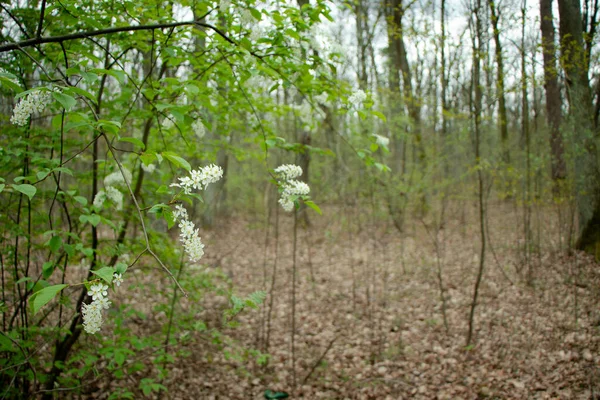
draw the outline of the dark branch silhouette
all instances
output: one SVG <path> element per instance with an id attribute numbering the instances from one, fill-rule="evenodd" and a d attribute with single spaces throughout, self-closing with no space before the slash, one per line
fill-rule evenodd
<path id="1" fill-rule="evenodd" d="M 74 33 L 66 35 L 46 37 L 38 37 L 17 42 L 0 45 L 0 53 L 34 46 L 47 43 L 61 43 L 67 41 L 88 38 L 122 32 L 129 32 L 133 31 L 161 29 L 195 25 L 210 29 L 230 43 L 236 45 L 236 42 L 230 38 L 223 32 L 215 26 L 196 20 L 188 21 L 168 23 L 158 24 L 116 27 L 98 30 Z"/>

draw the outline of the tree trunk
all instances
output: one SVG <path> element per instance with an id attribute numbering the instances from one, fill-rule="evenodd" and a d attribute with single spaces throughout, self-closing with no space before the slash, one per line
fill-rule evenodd
<path id="1" fill-rule="evenodd" d="M 561 51 L 567 86 L 569 105 L 570 126 L 573 134 L 575 169 L 574 173 L 578 214 L 579 236 L 576 244 L 576 248 L 600 255 L 600 183 L 598 174 L 597 136 L 593 124 L 593 111 L 590 87 L 587 68 L 586 53 L 584 46 L 581 10 L 579 0 L 559 0 Z"/>
<path id="2" fill-rule="evenodd" d="M 504 80 L 504 63 L 502 51 L 502 46 L 500 38 L 499 19 L 499 13 L 493 0 L 488 0 L 488 4 L 490 9 L 494 40 L 495 44 L 495 59 L 497 66 L 497 83 L 496 83 L 498 102 L 498 123 L 500 131 L 500 135 L 502 150 L 502 161 L 508 165 L 510 162 L 510 155 L 508 145 L 508 136 L 507 117 Z"/>
<path id="3" fill-rule="evenodd" d="M 481 0 L 476 0 L 475 8 L 473 12 L 474 21 L 471 22 L 472 38 L 473 62 L 471 105 L 471 114 L 473 122 L 473 128 L 475 160 L 477 166 L 478 194 L 478 204 L 480 232 L 480 243 L 481 243 L 478 268 L 469 315 L 468 326 L 468 330 L 466 340 L 466 346 L 470 346 L 472 342 L 475 323 L 475 310 L 478 303 L 479 290 L 483 278 L 485 263 L 486 245 L 485 212 L 483 173 L 481 166 L 481 125 L 482 103 L 483 94 L 480 81 L 481 69 L 482 27 L 480 12 L 481 12 Z"/>
<path id="4" fill-rule="evenodd" d="M 394 59 L 396 69 L 401 72 L 403 84 L 403 92 L 412 124 L 414 141 L 417 149 L 417 160 L 423 164 L 425 163 L 425 155 L 424 146 L 422 142 L 421 121 L 421 108 L 418 100 L 415 95 L 412 84 L 412 74 L 407 56 L 406 48 L 403 37 L 403 18 L 405 10 L 401 0 L 391 0 L 392 7 L 391 16 L 388 20 L 388 28 L 393 32 L 391 36 L 394 48 L 395 55 Z"/>
<path id="5" fill-rule="evenodd" d="M 542 43 L 543 51 L 544 73 L 544 85 L 546 96 L 546 116 L 548 125 L 550 129 L 551 165 L 551 170 L 552 178 L 556 185 L 560 181 L 564 180 L 566 176 L 566 164 L 564 158 L 564 152 L 562 136 L 560 129 L 562 114 L 561 106 L 562 102 L 557 76 L 555 40 L 555 30 L 553 21 L 552 6 L 552 0 L 540 0 L 540 8 Z"/>

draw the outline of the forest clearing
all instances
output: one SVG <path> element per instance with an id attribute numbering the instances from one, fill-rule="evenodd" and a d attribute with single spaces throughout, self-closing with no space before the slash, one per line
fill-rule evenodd
<path id="1" fill-rule="evenodd" d="M 85 0 L 0 1 L 0 400 L 7 399 L 417 399 L 600 399 L 600 53 L 597 46 L 600 2 L 594 0 Z"/>
<path id="2" fill-rule="evenodd" d="M 506 215 L 517 216 L 512 202 L 496 202 L 489 213 L 490 245 L 494 250 L 485 273 L 476 318 L 475 346 L 464 347 L 477 265 L 476 207 L 453 202 L 445 213 L 449 216 L 442 229 L 436 230 L 427 219 L 410 221 L 405 233 L 401 235 L 389 221 L 355 213 L 355 208 L 324 207 L 324 216 L 298 232 L 297 253 L 296 336 L 295 340 L 297 397 L 316 399 L 464 399 L 483 398 L 516 399 L 589 399 L 599 392 L 599 361 L 600 340 L 596 332 L 600 323 L 599 297 L 600 271 L 592 258 L 581 253 L 569 255 L 560 250 L 560 235 L 555 223 L 557 208 L 548 207 L 535 214 L 541 224 L 539 247 L 528 266 L 523 257 L 524 251 L 518 230 L 519 220 L 507 224 Z M 292 384 L 290 325 L 293 218 L 287 216 L 280 224 L 275 290 L 270 290 L 277 245 L 272 226 L 265 260 L 265 228 L 259 223 L 234 219 L 227 222 L 227 228 L 203 236 L 213 249 L 206 257 L 206 263 L 223 271 L 239 293 L 249 293 L 261 287 L 273 295 L 272 328 L 267 340 L 267 320 L 271 304 L 268 298 L 265 307 L 240 315 L 238 328 L 224 331 L 236 340 L 230 351 L 238 347 L 265 350 L 268 342 L 269 361 L 261 366 L 258 357 L 240 353 L 226 356 L 200 339 L 193 340 L 194 346 L 175 345 L 173 352 L 189 350 L 189 354 L 172 365 L 171 374 L 165 382 L 171 398 L 260 399 L 266 389 L 290 392 Z M 205 298 L 197 316 L 211 327 L 218 326 L 223 308 L 228 304 L 226 297 Z M 163 313 L 132 328 L 141 335 L 161 328 L 167 317 Z M 137 273 L 131 284 L 141 286 L 133 291 L 147 293 L 156 273 Z M 438 260 L 444 284 L 448 330 L 444 326 L 438 276 Z M 532 268 L 532 284 L 528 285 L 519 275 Z M 143 310 L 140 299 L 133 295 L 126 303 Z M 183 300 L 179 306 L 189 311 L 195 305 Z M 157 295 L 150 303 L 159 304 L 163 300 Z M 189 271 L 190 278 L 201 272 Z M 98 385 L 110 385 L 110 379 Z"/>

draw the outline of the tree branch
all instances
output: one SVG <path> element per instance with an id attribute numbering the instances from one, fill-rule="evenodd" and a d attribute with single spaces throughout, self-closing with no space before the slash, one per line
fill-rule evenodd
<path id="1" fill-rule="evenodd" d="M 106 35 L 114 33 L 125 32 L 171 28 L 194 25 L 204 27 L 212 30 L 228 42 L 235 45 L 238 44 L 222 31 L 216 27 L 210 24 L 204 23 L 199 20 L 188 21 L 168 23 L 159 24 L 116 27 L 92 31 L 74 33 L 65 35 L 46 37 L 38 37 L 18 42 L 0 45 L 0 53 L 15 50 L 47 43 L 60 43 L 67 41 Z"/>

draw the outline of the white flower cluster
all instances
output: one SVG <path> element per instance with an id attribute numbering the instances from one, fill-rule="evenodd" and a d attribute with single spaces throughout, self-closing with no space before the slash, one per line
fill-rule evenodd
<path id="1" fill-rule="evenodd" d="M 119 190 L 112 186 L 107 186 L 104 190 L 100 190 L 94 198 L 93 204 L 98 210 L 102 207 L 106 199 L 111 200 L 114 204 L 117 210 L 122 210 L 123 204 L 123 193 L 119 191 Z"/>
<path id="2" fill-rule="evenodd" d="M 280 181 L 281 195 L 279 202 L 283 209 L 288 212 L 292 211 L 294 208 L 294 202 L 298 196 L 307 196 L 310 192 L 310 187 L 304 182 L 293 179 L 302 175 L 302 170 L 300 166 L 288 164 L 289 165 L 282 165 L 275 169 L 276 174 L 283 180 Z"/>
<path id="3" fill-rule="evenodd" d="M 122 210 L 124 194 L 114 186 L 124 184 L 124 177 L 130 185 L 132 181 L 132 175 L 130 171 L 123 167 L 123 173 L 120 171 L 116 171 L 106 176 L 104 180 L 105 189 L 98 192 L 94 198 L 93 204 L 98 210 L 102 207 L 106 199 L 109 199 L 115 206 L 116 210 Z"/>
<path id="4" fill-rule="evenodd" d="M 230 6 L 231 6 L 231 1 L 229 0 L 222 0 L 218 2 L 220 12 L 224 12 L 223 13 L 228 11 Z"/>
<path id="5" fill-rule="evenodd" d="M 223 175 L 223 169 L 219 166 L 213 164 L 196 170 L 192 170 L 189 177 L 178 178 L 180 182 L 171 184 L 170 187 L 178 187 L 183 189 L 185 194 L 191 194 L 192 189 L 198 190 L 205 189 L 210 183 L 214 183 L 221 179 Z"/>
<path id="6" fill-rule="evenodd" d="M 285 164 L 278 167 L 274 170 L 276 174 L 284 180 L 291 180 L 298 177 L 302 175 L 303 172 L 301 167 L 296 165 L 290 164 Z"/>
<path id="7" fill-rule="evenodd" d="M 148 165 L 147 165 L 142 162 L 141 167 L 145 172 L 150 174 L 154 172 L 156 168 L 156 165 L 152 163 Z"/>
<path id="8" fill-rule="evenodd" d="M 322 92 L 321 94 L 314 97 L 315 101 L 320 104 L 327 104 L 328 96 L 327 92 Z"/>
<path id="9" fill-rule="evenodd" d="M 180 238 L 183 244 L 184 250 L 188 255 L 192 262 L 196 262 L 200 260 L 204 254 L 204 246 L 199 235 L 199 229 L 195 228 L 194 223 L 188 220 L 181 220 L 178 225 L 180 229 Z"/>
<path id="10" fill-rule="evenodd" d="M 348 98 L 348 102 L 352 104 L 357 108 L 362 105 L 362 104 L 367 98 L 367 97 L 366 93 L 362 90 L 357 90 Z"/>
<path id="11" fill-rule="evenodd" d="M 108 286 L 102 283 L 91 285 L 88 295 L 92 297 L 92 303 L 88 304 L 82 304 L 83 326 L 85 331 L 90 334 L 94 334 L 99 331 L 103 323 L 102 310 L 110 308 L 111 303 L 108 299 Z M 123 281 L 122 275 L 117 273 L 113 274 L 113 281 L 119 287 Z"/>
<path id="12" fill-rule="evenodd" d="M 191 126 L 194 133 L 197 137 L 197 138 L 201 139 L 204 137 L 206 133 L 206 129 L 201 119 L 196 119 L 192 124 Z"/>
<path id="13" fill-rule="evenodd" d="M 379 146 L 387 148 L 389 144 L 390 140 L 388 137 L 382 136 L 377 134 L 373 134 L 374 138 L 375 136 L 376 144 Z"/>
<path id="14" fill-rule="evenodd" d="M 25 97 L 20 99 L 13 111 L 13 115 L 10 120 L 14 125 L 23 126 L 27 125 L 30 116 L 34 113 L 41 113 L 47 106 L 51 102 L 52 98 L 51 92 L 47 91 L 36 90 L 30 93 Z"/>
<path id="15" fill-rule="evenodd" d="M 177 204 L 173 213 L 174 220 L 179 220 L 178 226 L 180 229 L 180 237 L 184 247 L 184 250 L 188 255 L 192 262 L 196 262 L 201 259 L 204 254 L 204 246 L 199 235 L 199 229 L 195 228 L 194 223 L 189 220 L 187 211 L 181 204 Z"/>
<path id="16" fill-rule="evenodd" d="M 189 218 L 187 211 L 183 206 L 177 204 L 173 213 L 174 220 L 179 221 L 178 227 L 180 228 L 180 238 L 183 244 L 184 250 L 188 255 L 192 262 L 196 262 L 200 260 L 204 254 L 204 246 L 199 235 L 199 230 Z M 189 177 L 178 178 L 180 182 L 171 184 L 172 187 L 177 187 L 182 188 L 185 194 L 191 194 L 192 189 L 199 190 L 204 189 L 211 183 L 216 182 L 222 178 L 223 174 L 223 169 L 219 166 L 213 164 L 196 170 L 192 170 Z"/>
<path id="17" fill-rule="evenodd" d="M 113 186 L 118 185 L 124 183 L 123 174 L 128 183 L 131 184 L 132 180 L 132 174 L 127 168 L 123 167 L 123 173 L 119 170 L 116 171 L 108 175 L 104 178 L 104 186 Z"/>
<path id="18" fill-rule="evenodd" d="M 175 125 L 173 121 L 174 118 L 170 113 L 169 116 L 165 117 L 162 122 L 162 128 L 166 130 L 168 130 L 174 127 L 174 125 Z"/>

